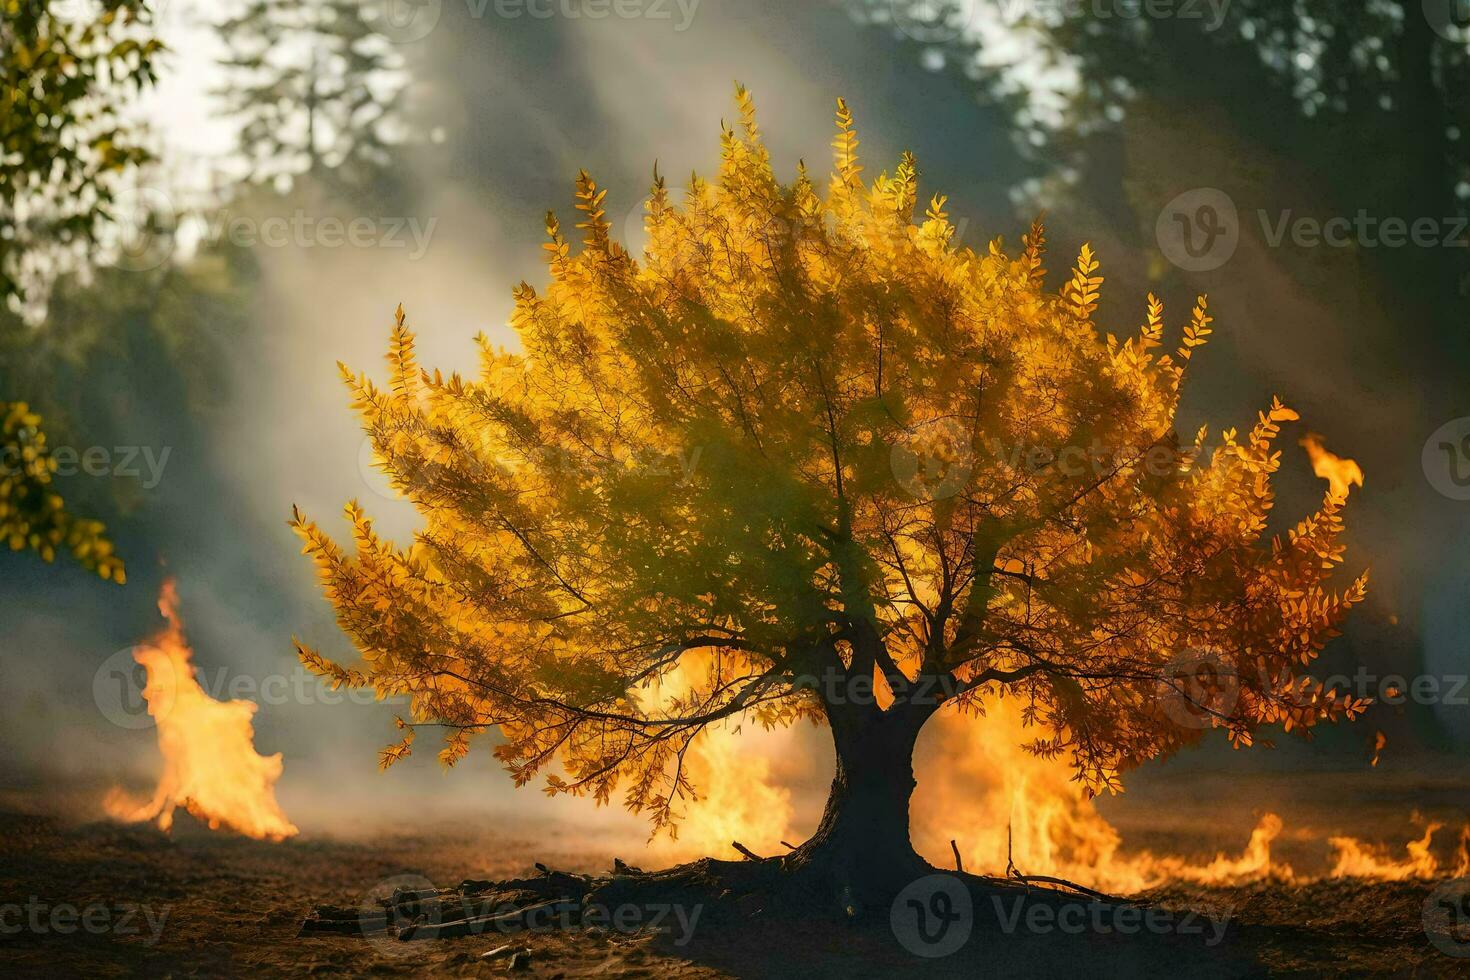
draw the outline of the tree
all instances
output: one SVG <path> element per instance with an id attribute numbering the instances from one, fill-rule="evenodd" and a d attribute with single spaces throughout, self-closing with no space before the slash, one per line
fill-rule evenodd
<path id="1" fill-rule="evenodd" d="M 121 585 L 126 581 L 123 562 L 115 556 L 102 524 L 94 520 L 77 518 L 65 509 L 63 498 L 52 489 L 52 477 L 58 466 L 50 451 L 39 418 L 24 402 L 0 403 L 0 538 L 13 550 L 32 549 L 49 563 L 60 549 L 66 549 L 86 568 Z"/>
<path id="2" fill-rule="evenodd" d="M 110 218 L 109 212 L 119 177 L 148 158 L 135 131 L 118 116 L 119 101 L 155 81 L 154 62 L 163 45 L 146 33 L 148 11 L 144 0 L 101 0 L 98 17 L 76 24 L 54 10 L 50 0 L 0 0 L 0 155 L 0 300 L 9 305 L 41 300 L 55 270 L 57 250 L 89 249 Z"/>
<path id="3" fill-rule="evenodd" d="M 453 765 L 491 727 L 505 739 L 494 750 L 520 785 L 546 770 L 547 790 L 608 799 L 621 783 L 625 805 L 663 828 L 694 795 L 680 764 L 693 737 L 726 718 L 779 726 L 806 719 L 831 726 L 837 769 L 820 828 L 780 866 L 860 901 L 885 896 L 923 869 L 907 838 L 913 743 L 939 709 L 979 714 L 996 697 L 1022 698 L 1037 754 L 1068 757 L 1091 789 L 1115 788 L 1119 772 L 1221 729 L 1243 746 L 1267 723 L 1299 730 L 1364 708 L 1299 675 L 1366 590 L 1366 575 L 1334 592 L 1345 497 L 1333 494 L 1284 536 L 1266 538 L 1280 424 L 1296 416 L 1277 400 L 1248 429 L 1180 441 L 1172 426 L 1186 367 L 1212 329 L 1201 297 L 1174 353 L 1163 355 L 1163 307 L 1150 297 L 1144 326 L 1121 342 L 1092 322 L 1102 278 L 1088 245 L 1059 295 L 1043 288 L 1043 232 L 1034 226 L 1018 256 L 955 247 L 940 195 L 915 222 L 918 171 L 912 155 L 864 187 L 850 112 L 838 101 L 835 170 L 822 193 L 803 167 L 790 187 L 774 179 L 748 94 L 739 88 L 740 125 L 723 130 L 718 180 L 693 179 L 681 205 L 655 175 L 641 260 L 614 241 L 594 179 L 578 177 L 579 251 L 548 215 L 549 287 L 517 286 L 513 321 L 524 351 L 497 350 L 482 337 L 479 379 L 420 370 L 401 306 L 393 330 L 388 387 L 342 368 L 381 465 L 426 523 L 408 548 L 382 540 L 354 501 L 351 554 L 298 511 L 292 521 L 363 664 L 346 667 L 297 642 L 302 662 L 333 682 L 412 698 L 402 740 L 382 752 L 384 766 L 408 754 L 420 726 L 447 730 L 441 761 Z M 679 667 L 698 681 L 670 695 L 654 683 Z"/>
<path id="4" fill-rule="evenodd" d="M 240 121 L 238 148 L 256 179 L 276 182 L 303 174 L 336 175 L 347 181 L 361 181 L 388 163 L 388 150 L 403 127 L 395 112 L 404 82 L 404 64 L 391 45 L 365 18 L 372 6 L 349 0 L 248 0 L 239 13 L 225 20 L 218 29 L 231 54 L 221 62 L 231 83 L 218 90 L 228 113 Z"/>
<path id="5" fill-rule="evenodd" d="M 96 18 L 75 24 L 55 10 L 49 0 L 0 0 L 0 225 L 0 304 L 35 318 L 43 306 L 52 281 L 70 253 L 91 251 L 108 222 L 118 179 L 149 157 L 118 113 L 118 99 L 151 83 L 161 43 L 146 34 L 147 8 L 143 0 L 102 0 Z M 0 400 L 0 535 L 13 550 L 32 549 L 49 562 L 62 547 L 104 578 L 123 583 L 124 569 L 98 523 L 71 515 L 51 484 L 57 465 L 47 446 L 41 419 L 26 402 Z"/>

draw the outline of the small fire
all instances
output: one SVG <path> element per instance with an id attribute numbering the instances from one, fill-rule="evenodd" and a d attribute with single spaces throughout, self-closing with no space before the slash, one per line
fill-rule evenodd
<path id="1" fill-rule="evenodd" d="M 168 626 L 134 650 L 134 658 L 145 668 L 148 680 L 142 694 L 157 728 L 159 747 L 164 759 L 164 770 L 153 798 L 142 804 L 117 787 L 109 791 L 102 805 L 111 817 L 126 822 L 155 821 L 161 830 L 171 829 L 175 809 L 180 806 L 213 829 L 226 827 L 256 839 L 280 840 L 298 833 L 276 802 L 274 787 L 283 770 L 282 755 L 261 756 L 254 750 L 252 717 L 258 706 L 246 700 L 214 701 L 196 680 L 191 648 L 186 644 L 174 582 L 165 581 L 157 604 Z"/>
<path id="2" fill-rule="evenodd" d="M 674 861 L 689 860 L 708 855 L 735 857 L 730 845 L 736 840 L 758 853 L 771 856 L 786 850 L 782 844 L 794 813 L 789 790 L 773 783 L 769 759 L 753 751 L 745 742 L 746 736 L 721 727 L 705 730 L 693 741 L 684 761 L 685 771 L 699 793 L 699 800 L 684 808 L 688 818 L 677 827 L 677 839 L 658 838 L 650 847 L 651 854 Z M 752 740 L 777 733 L 749 732 Z"/>
<path id="3" fill-rule="evenodd" d="M 1331 493 L 1336 497 L 1346 498 L 1352 485 L 1363 486 L 1364 474 L 1356 460 L 1341 458 L 1324 448 L 1320 435 L 1310 434 L 1300 440 L 1300 444 L 1306 451 L 1316 476 L 1328 481 Z"/>
<path id="4" fill-rule="evenodd" d="M 1273 814 L 1264 814 L 1240 856 L 1218 855 L 1209 862 L 1193 864 L 1175 856 L 1157 856 L 1146 851 L 1121 854 L 1121 836 L 1087 797 L 1064 759 L 1043 760 L 1022 748 L 1036 733 L 1024 727 L 1017 700 L 1001 699 L 988 706 L 986 715 L 980 719 L 945 710 L 930 723 L 937 729 L 921 740 L 918 763 L 921 776 L 915 793 L 913 839 L 918 851 L 941 866 L 954 838 L 968 870 L 1000 875 L 1012 867 L 1022 874 L 1046 874 L 1114 893 L 1135 893 L 1174 879 L 1209 884 L 1229 884 L 1269 877 L 1291 878 L 1291 868 L 1272 861 L 1270 844 L 1281 833 L 1282 821 Z M 945 773 L 943 780 L 923 780 L 924 772 Z"/>
<path id="5" fill-rule="evenodd" d="M 710 855 L 736 857 L 730 844 L 736 840 L 760 854 L 774 854 L 784 850 L 781 840 L 787 832 L 794 813 L 790 792 L 773 778 L 770 758 L 762 749 L 785 743 L 786 731 L 768 731 L 755 726 L 741 730 L 727 724 L 704 729 L 691 743 L 683 759 L 684 773 L 700 796 L 681 809 L 686 818 L 676 826 L 677 837 L 658 836 L 647 848 L 651 856 L 674 863 Z M 665 677 L 649 697 L 661 700 L 685 695 L 708 668 L 708 659 L 689 656 Z"/>

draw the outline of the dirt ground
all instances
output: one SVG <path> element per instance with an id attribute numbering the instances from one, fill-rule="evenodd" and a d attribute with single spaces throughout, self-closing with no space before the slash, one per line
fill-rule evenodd
<path id="1" fill-rule="evenodd" d="M 435 827 L 418 834 L 349 841 L 304 837 L 277 845 L 208 832 L 184 818 L 170 837 L 149 828 L 69 822 L 46 813 L 0 807 L 0 975 L 41 977 L 192 976 L 473 976 L 511 972 L 509 956 L 483 962 L 480 955 L 503 944 L 530 950 L 513 972 L 536 977 L 843 977 L 1023 975 L 1046 976 L 1180 976 L 1335 975 L 1470 976 L 1470 930 L 1449 936 L 1451 956 L 1428 941 L 1422 913 L 1435 883 L 1326 882 L 1289 887 L 1263 884 L 1237 888 L 1172 888 L 1143 897 L 1156 906 L 1173 910 L 1176 924 L 1193 908 L 1200 935 L 1157 935 L 1091 928 L 1072 933 L 999 926 L 1011 911 L 975 909 L 973 929 L 957 951 L 937 959 L 918 956 L 897 938 L 888 910 L 874 910 L 850 923 L 827 917 L 795 919 L 736 902 L 736 914 L 711 915 L 691 927 L 625 933 L 598 928 L 404 942 L 384 936 L 300 936 L 297 929 L 309 908 L 326 902 L 357 909 L 369 896 L 420 881 L 452 886 L 467 878 L 504 878 L 532 873 L 536 860 L 565 870 L 606 871 L 612 856 L 547 844 L 534 827 L 517 836 Z M 1224 939 L 1211 942 L 1214 919 L 1224 924 Z"/>

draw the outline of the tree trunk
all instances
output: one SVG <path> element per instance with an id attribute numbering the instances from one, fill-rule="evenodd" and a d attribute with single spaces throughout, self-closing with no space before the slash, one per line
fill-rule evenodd
<path id="1" fill-rule="evenodd" d="M 914 850 L 909 837 L 909 806 L 915 782 L 911 761 L 916 737 L 928 713 L 913 710 L 846 712 L 832 708 L 829 713 L 836 752 L 835 775 L 825 809 L 815 834 L 788 857 L 787 868 L 816 875 L 848 914 L 855 914 L 865 906 L 886 905 L 904 886 L 932 870 Z"/>

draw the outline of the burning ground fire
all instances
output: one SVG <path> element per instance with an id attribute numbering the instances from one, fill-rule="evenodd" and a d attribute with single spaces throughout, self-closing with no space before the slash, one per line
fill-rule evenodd
<path id="1" fill-rule="evenodd" d="M 192 663 L 192 651 L 185 640 L 174 582 L 165 581 L 158 604 L 168 626 L 134 650 L 134 658 L 145 668 L 148 680 L 142 694 L 156 726 L 164 770 L 153 798 L 142 804 L 117 787 L 110 791 L 102 804 L 110 817 L 127 822 L 154 821 L 163 831 L 172 827 L 174 811 L 181 806 L 212 829 L 228 828 L 255 839 L 281 840 L 298 832 L 277 804 L 274 787 L 283 770 L 282 755 L 261 756 L 254 750 L 252 717 L 258 706 L 248 700 L 214 701 L 198 683 Z"/>
<path id="2" fill-rule="evenodd" d="M 1302 882 L 1311 879 L 1272 856 L 1272 846 L 1283 830 L 1283 821 L 1273 813 L 1264 813 L 1241 851 L 1200 861 L 1146 851 L 1123 851 L 1121 836 L 1088 799 L 1064 759 L 1042 760 L 1021 747 L 1035 735 L 1023 727 L 1016 700 L 995 701 L 984 718 L 964 717 L 946 710 L 930 722 L 934 729 L 921 737 L 915 766 L 919 784 L 913 800 L 913 838 L 916 849 L 939 868 L 953 865 L 949 840 L 956 839 L 966 870 L 1003 876 L 1010 861 L 1021 873 L 1051 875 L 1116 894 L 1130 894 L 1173 882 L 1228 886 L 1262 880 Z M 713 728 L 696 739 L 692 775 L 701 791 L 701 802 L 689 806 L 677 842 L 660 844 L 656 853 L 673 861 L 730 852 L 730 841 L 738 839 L 762 853 L 781 853 L 780 841 L 799 841 L 803 834 L 789 825 L 793 811 L 788 792 L 771 784 L 769 759 L 789 750 L 790 730 L 744 734 Z M 1445 824 L 1429 823 L 1402 856 L 1390 855 L 1354 837 L 1330 836 L 1325 841 L 1332 858 L 1326 877 L 1387 880 L 1426 879 L 1470 874 L 1470 823 L 1460 829 L 1456 856 L 1442 863 L 1431 850 L 1433 843 L 1445 844 Z M 750 737 L 761 743 L 735 742 Z"/>

